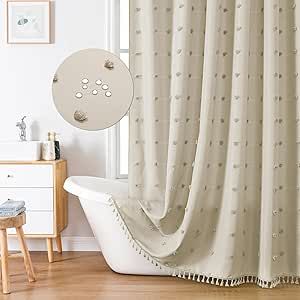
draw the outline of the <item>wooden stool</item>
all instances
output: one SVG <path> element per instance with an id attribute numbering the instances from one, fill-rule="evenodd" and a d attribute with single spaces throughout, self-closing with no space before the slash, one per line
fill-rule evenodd
<path id="1" fill-rule="evenodd" d="M 15 217 L 8 217 L 0 218 L 0 236 L 1 258 L 2 282 L 3 293 L 6 294 L 10 293 L 10 285 L 8 267 L 8 260 L 9 254 L 8 256 L 7 233 L 7 228 L 16 228 L 16 233 L 19 241 L 22 254 L 23 254 L 24 262 L 29 282 L 35 281 L 35 276 L 30 256 L 24 237 L 24 233 L 22 227 L 26 222 L 26 217 L 25 212 Z"/>

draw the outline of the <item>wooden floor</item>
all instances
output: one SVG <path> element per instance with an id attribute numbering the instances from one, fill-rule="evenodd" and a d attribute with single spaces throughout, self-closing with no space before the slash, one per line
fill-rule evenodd
<path id="1" fill-rule="evenodd" d="M 232 288 L 223 288 L 211 285 L 198 283 L 186 280 L 176 278 L 164 277 L 121 275 L 113 272 L 108 268 L 101 254 L 93 252 L 66 252 L 61 255 L 55 254 L 55 261 L 52 265 L 47 262 L 47 256 L 46 252 L 31 252 L 32 258 L 35 268 L 38 280 L 33 283 L 28 283 L 21 258 L 15 258 L 10 260 L 11 287 L 12 291 L 11 295 L 0 295 L 0 299 L 27 300 L 35 299 L 44 300 L 53 299 L 57 300 L 62 299 L 85 299 L 89 300 L 98 299 L 127 299 L 147 299 L 179 299 L 216 300 L 220 299 L 225 300 L 231 300 L 240 299 L 247 300 L 254 299 L 287 300 L 300 299 L 300 287 L 293 285 L 287 285 L 271 289 L 263 289 L 253 285 L 244 285 L 240 287 Z"/>

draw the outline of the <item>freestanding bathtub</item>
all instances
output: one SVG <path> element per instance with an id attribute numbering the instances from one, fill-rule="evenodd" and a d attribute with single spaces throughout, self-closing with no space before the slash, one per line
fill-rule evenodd
<path id="1" fill-rule="evenodd" d="M 128 193 L 128 184 L 123 182 L 94 177 L 79 176 L 68 177 L 64 184 L 65 190 L 78 197 L 94 234 L 98 242 L 106 262 L 113 271 L 124 274 L 151 275 L 169 275 L 168 270 L 163 270 L 153 264 L 137 251 L 129 241 L 126 236 L 116 218 L 110 205 L 110 199 L 113 197 L 127 197 Z"/>

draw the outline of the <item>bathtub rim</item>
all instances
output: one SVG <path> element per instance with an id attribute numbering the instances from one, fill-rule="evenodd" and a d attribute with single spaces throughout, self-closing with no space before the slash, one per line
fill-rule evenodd
<path id="1" fill-rule="evenodd" d="M 128 193 L 127 190 L 128 184 L 125 182 L 115 180 L 91 176 L 69 176 L 65 181 L 63 187 L 67 192 L 80 198 L 84 198 L 85 199 L 103 203 L 108 205 L 110 200 L 113 196 L 111 192 L 120 188 L 123 195 L 126 188 L 126 194 Z M 109 191 L 95 190 L 95 186 L 103 188 L 107 186 Z M 91 183 L 96 185 L 94 186 L 90 186 Z"/>

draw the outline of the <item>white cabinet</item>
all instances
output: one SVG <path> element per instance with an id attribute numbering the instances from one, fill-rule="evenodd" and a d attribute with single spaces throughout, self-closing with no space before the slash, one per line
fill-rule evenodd
<path id="1" fill-rule="evenodd" d="M 53 212 L 54 208 L 54 195 L 53 188 L 26 188 L 20 187 L 22 188 L 0 188 L 0 204 L 8 200 L 12 200 L 23 201 L 25 202 L 25 206 L 27 211 L 49 211 Z"/>
<path id="2" fill-rule="evenodd" d="M 41 232 L 46 235 L 52 235 L 54 230 L 53 223 L 53 212 L 45 211 L 27 211 L 26 214 L 26 223 L 27 224 L 23 225 L 23 230 L 25 234 L 30 235 L 36 234 L 37 235 L 41 234 Z M 14 228 L 10 228 L 7 230 L 8 234 L 14 234 L 16 233 Z"/>
<path id="3" fill-rule="evenodd" d="M 0 162 L 0 204 L 10 199 L 15 200 L 21 200 L 25 201 L 26 211 L 26 223 L 23 227 L 25 235 L 32 238 L 47 238 L 48 256 L 50 262 L 53 262 L 53 252 L 52 239 L 55 238 L 57 242 L 59 253 L 61 250 L 61 242 L 60 233 L 67 225 L 67 194 L 63 188 L 63 184 L 66 178 L 66 160 L 60 160 L 56 161 L 18 162 Z M 15 234 L 14 228 L 7 231 L 10 234 Z"/>
<path id="4" fill-rule="evenodd" d="M 53 176 L 53 165 L 22 165 L 0 165 L 0 187 L 18 187 L 16 188 L 23 187 L 54 187 Z"/>

